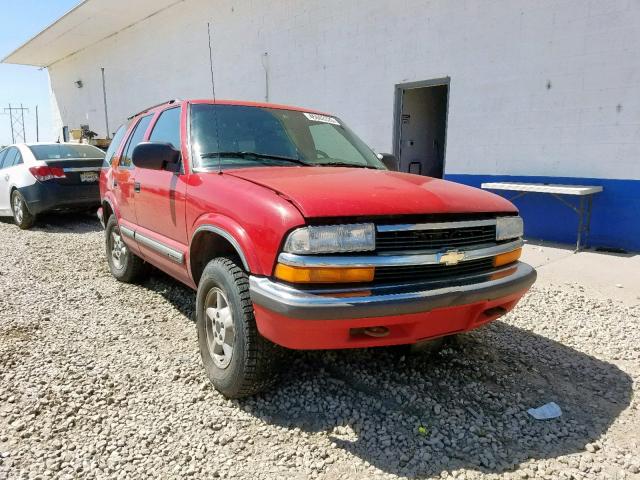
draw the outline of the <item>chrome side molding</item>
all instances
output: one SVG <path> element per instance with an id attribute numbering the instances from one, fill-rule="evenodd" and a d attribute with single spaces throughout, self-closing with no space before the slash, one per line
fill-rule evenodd
<path id="1" fill-rule="evenodd" d="M 180 252 L 158 241 L 145 236 L 135 231 L 135 240 L 144 245 L 167 257 L 176 263 L 181 264 L 184 262 L 184 255 Z"/>
<path id="2" fill-rule="evenodd" d="M 129 228 L 123 226 L 119 226 L 122 235 L 135 241 L 159 253 L 174 262 L 180 264 L 184 264 L 184 254 L 154 239 L 152 239 Z"/>

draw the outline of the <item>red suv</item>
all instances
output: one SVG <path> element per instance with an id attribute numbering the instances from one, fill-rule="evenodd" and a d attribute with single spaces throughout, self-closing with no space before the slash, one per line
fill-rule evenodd
<path id="1" fill-rule="evenodd" d="M 495 319 L 511 310 L 536 279 L 535 269 L 518 261 L 522 245 L 523 224 L 514 205 L 500 197 L 477 189 L 437 179 L 393 171 L 393 157 L 374 154 L 339 118 L 325 113 L 280 105 L 225 101 L 197 100 L 167 102 L 137 114 L 115 134 L 100 180 L 102 206 L 98 214 L 105 228 L 107 260 L 114 277 L 127 283 L 140 279 L 152 264 L 197 291 L 196 311 L 199 345 L 205 370 L 215 387 L 229 398 L 250 395 L 274 383 L 278 364 L 286 349 L 337 349 L 412 344 L 467 331 Z"/>

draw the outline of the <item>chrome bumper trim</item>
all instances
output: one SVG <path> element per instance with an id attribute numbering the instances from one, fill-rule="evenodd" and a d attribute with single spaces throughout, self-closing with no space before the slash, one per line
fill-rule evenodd
<path id="1" fill-rule="evenodd" d="M 410 285 L 398 285 L 368 288 L 362 287 L 349 290 L 343 289 L 302 290 L 294 287 L 273 281 L 265 277 L 250 276 L 250 294 L 254 303 L 276 313 L 293 318 L 310 320 L 331 319 L 347 319 L 390 316 L 426 312 L 435 309 L 469 304 L 478 302 L 495 300 L 528 289 L 536 279 L 536 271 L 527 264 L 518 262 L 503 268 L 487 273 L 444 281 Z M 497 273 L 504 273 L 501 278 L 490 278 Z M 350 294 L 363 296 L 344 296 Z"/>
<path id="2" fill-rule="evenodd" d="M 351 255 L 332 256 L 308 255 L 300 255 L 282 252 L 278 258 L 278 262 L 286 265 L 306 267 L 388 267 L 437 264 L 444 263 L 442 257 L 452 250 L 465 254 L 462 261 L 475 260 L 495 256 L 503 253 L 507 253 L 521 247 L 524 243 L 521 238 L 508 243 L 480 248 L 467 249 L 461 248 L 432 253 L 416 254 L 396 254 L 362 255 L 355 256 Z"/>
<path id="3" fill-rule="evenodd" d="M 98 166 L 94 167 L 73 167 L 63 168 L 64 173 L 79 172 L 100 172 L 101 170 L 101 166 Z"/>

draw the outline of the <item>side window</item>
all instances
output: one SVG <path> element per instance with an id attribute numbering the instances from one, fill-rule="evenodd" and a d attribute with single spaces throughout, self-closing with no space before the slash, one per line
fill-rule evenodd
<path id="1" fill-rule="evenodd" d="M 149 140 L 156 142 L 171 143 L 175 149 L 179 150 L 181 146 L 180 135 L 180 117 L 181 109 L 179 108 L 173 108 L 163 111 L 154 126 L 151 134 Z"/>
<path id="2" fill-rule="evenodd" d="M 0 151 L 0 169 L 4 168 L 3 167 L 3 164 L 4 158 L 6 155 L 9 149 L 4 149 Z"/>
<path id="3" fill-rule="evenodd" d="M 103 163 L 103 168 L 107 168 L 111 165 L 113 158 L 115 154 L 118 150 L 120 145 L 121 144 L 126 133 L 128 124 L 122 124 L 118 129 L 115 134 L 105 155 Z"/>
<path id="4" fill-rule="evenodd" d="M 319 160 L 323 160 L 325 153 L 331 160 L 359 164 L 363 164 L 363 157 L 349 141 L 341 135 L 336 135 L 335 132 L 336 129 L 330 124 L 321 123 L 312 125 L 309 127 L 315 146 L 316 150 L 322 152 L 317 154 Z"/>
<path id="5" fill-rule="evenodd" d="M 9 148 L 3 160 L 2 168 L 5 169 L 10 167 L 14 165 L 16 161 L 18 156 L 21 158 L 20 154 L 17 148 L 13 147 L 12 147 L 10 148 Z"/>
<path id="6" fill-rule="evenodd" d="M 11 165 L 7 165 L 8 167 L 15 166 L 16 166 L 23 163 L 22 155 L 19 150 L 16 149 L 17 153 L 17 154 L 14 159 L 12 164 Z"/>
<path id="7" fill-rule="evenodd" d="M 141 118 L 134 130 L 129 138 L 127 145 L 123 154 L 120 159 L 119 166 L 127 168 L 132 166 L 131 156 L 134 148 L 140 143 L 142 142 L 144 135 L 148 127 L 152 117 L 152 115 L 148 115 Z"/>

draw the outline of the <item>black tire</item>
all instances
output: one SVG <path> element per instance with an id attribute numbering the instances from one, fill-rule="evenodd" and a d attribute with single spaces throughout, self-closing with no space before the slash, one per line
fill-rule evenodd
<path id="1" fill-rule="evenodd" d="M 121 233 L 115 215 L 111 215 L 107 222 L 105 230 L 105 244 L 107 259 L 111 273 L 118 280 L 125 283 L 133 283 L 144 279 L 149 273 L 149 265 L 142 259 L 133 253 L 121 239 Z M 119 244 L 120 257 L 116 259 L 113 252 L 115 244 Z"/>
<path id="2" fill-rule="evenodd" d="M 196 300 L 196 317 L 199 346 L 203 363 L 207 376 L 215 388 L 227 398 L 239 398 L 249 396 L 269 388 L 277 382 L 280 363 L 284 350 L 266 339 L 259 334 L 256 324 L 249 292 L 249 282 L 247 274 L 232 259 L 221 257 L 210 261 L 204 270 L 199 283 Z M 230 355 L 225 349 L 223 354 L 215 353 L 216 347 L 222 348 L 222 334 L 227 345 L 232 342 Z M 220 293 L 228 310 L 220 309 L 220 304 L 216 303 Z M 231 319 L 232 327 L 226 328 L 222 326 L 224 318 Z M 210 307 L 212 313 L 208 318 L 207 311 Z"/>
<path id="3" fill-rule="evenodd" d="M 11 196 L 11 206 L 15 224 L 21 229 L 25 230 L 31 228 L 35 222 L 36 217 L 30 212 L 22 194 L 18 190 L 14 190 Z"/>

